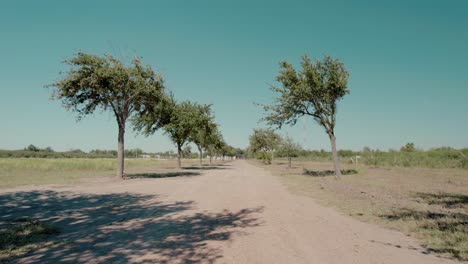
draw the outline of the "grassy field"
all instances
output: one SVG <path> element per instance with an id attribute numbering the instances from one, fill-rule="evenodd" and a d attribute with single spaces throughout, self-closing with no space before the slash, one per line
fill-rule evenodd
<path id="1" fill-rule="evenodd" d="M 116 159 L 90 159 L 74 158 L 52 159 L 30 158 L 0 158 L 0 187 L 10 187 L 24 185 L 63 184 L 68 184 L 83 181 L 87 179 L 99 177 L 110 177 L 114 176 L 116 168 Z M 125 169 L 127 174 L 152 173 L 158 171 L 174 169 L 176 165 L 176 160 L 134 159 L 125 159 L 126 167 Z M 198 163 L 194 160 L 184 160 L 183 166 L 191 166 Z"/>
<path id="2" fill-rule="evenodd" d="M 401 167 L 383 168 L 363 166 L 345 165 L 343 169 L 356 169 L 358 174 L 344 176 L 338 181 L 332 176 L 325 177 L 305 175 L 304 171 L 315 171 L 314 175 L 320 175 L 321 171 L 332 170 L 332 163 L 303 161 L 294 162 L 291 170 L 287 166 L 287 161 L 276 161 L 271 165 L 265 165 L 253 160 L 257 165 L 262 166 L 279 177 L 290 190 L 296 193 L 313 197 L 321 203 L 328 206 L 334 207 L 347 214 L 360 220 L 374 223 L 398 230 L 417 238 L 426 246 L 427 250 L 460 259 L 468 260 L 468 170 L 458 169 L 402 168 Z"/>

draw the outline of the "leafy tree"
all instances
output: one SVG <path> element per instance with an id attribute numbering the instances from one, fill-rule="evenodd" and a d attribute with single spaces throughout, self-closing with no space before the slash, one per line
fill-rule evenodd
<path id="1" fill-rule="evenodd" d="M 54 150 L 50 147 L 46 147 L 44 150 L 44 151 L 49 152 L 54 152 Z"/>
<path id="2" fill-rule="evenodd" d="M 336 139 L 334 130 L 336 121 L 337 102 L 350 92 L 347 87 L 348 73 L 343 63 L 336 59 L 326 56 L 321 60 L 313 62 L 307 56 L 303 56 L 301 65 L 302 69 L 298 71 L 288 62 L 280 62 L 281 71 L 279 75 L 275 78 L 281 85 L 281 87 L 272 86 L 271 90 L 280 94 L 273 105 L 265 105 L 264 108 L 267 114 L 263 119 L 270 125 L 274 125 L 280 127 L 284 124 L 295 125 L 299 118 L 306 115 L 314 118 L 325 130 L 330 139 L 334 164 L 335 173 L 338 178 L 341 174 L 338 156 L 336 149 Z"/>
<path id="3" fill-rule="evenodd" d="M 195 125 L 190 136 L 190 141 L 194 143 L 197 147 L 199 151 L 200 166 L 202 165 L 203 153 L 203 149 L 208 149 L 210 142 L 212 139 L 212 134 L 217 131 L 217 126 L 214 122 L 214 117 L 212 114 L 210 105 L 197 105 L 195 110 L 196 110 L 194 123 Z"/>
<path id="4" fill-rule="evenodd" d="M 408 143 L 404 146 L 402 146 L 400 150 L 403 152 L 414 152 L 416 149 L 414 143 Z"/>
<path id="5" fill-rule="evenodd" d="M 210 159 L 210 164 L 212 164 L 212 159 L 213 155 L 220 153 L 224 145 L 225 144 L 222 136 L 217 127 L 216 125 L 214 129 L 208 136 L 207 141 L 206 151 L 209 153 Z"/>
<path id="6" fill-rule="evenodd" d="M 143 66 L 139 58 L 134 58 L 129 66 L 109 55 L 99 56 L 79 52 L 72 58 L 65 61 L 70 67 L 63 78 L 49 86 L 55 88 L 52 98 L 60 100 L 65 108 L 78 113 L 77 120 L 81 120 L 84 116 L 91 114 L 97 109 L 113 111 L 118 127 L 118 154 L 117 177 L 124 177 L 124 138 L 127 120 L 133 116 L 154 109 L 146 107 L 157 105 L 164 97 L 165 89 L 162 76 L 154 72 L 150 66 Z"/>
<path id="7" fill-rule="evenodd" d="M 240 148 L 235 148 L 235 156 L 238 157 L 243 157 L 245 155 L 246 151 Z"/>
<path id="8" fill-rule="evenodd" d="M 32 144 L 31 144 L 24 149 L 26 150 L 36 152 L 40 151 L 40 149 L 34 145 Z"/>
<path id="9" fill-rule="evenodd" d="M 270 163 L 270 159 L 272 160 L 274 155 L 274 151 L 277 149 L 279 144 L 281 140 L 281 137 L 271 129 L 254 129 L 253 134 L 249 137 L 250 149 L 253 153 L 260 153 L 262 158 L 266 163 Z"/>
<path id="10" fill-rule="evenodd" d="M 302 149 L 303 148 L 290 137 L 288 136 L 281 140 L 281 142 L 279 150 L 280 153 L 288 158 L 288 165 L 291 169 L 292 157 L 297 157 Z"/>

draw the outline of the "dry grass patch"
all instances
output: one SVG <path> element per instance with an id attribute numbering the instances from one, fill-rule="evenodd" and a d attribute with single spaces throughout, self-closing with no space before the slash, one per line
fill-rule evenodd
<path id="1" fill-rule="evenodd" d="M 289 169 L 286 162 L 279 160 L 270 165 L 264 165 L 255 161 L 256 165 L 264 167 L 275 175 L 279 176 L 283 183 L 293 192 L 312 197 L 325 205 L 337 208 L 341 211 L 363 221 L 375 223 L 401 231 L 419 239 L 428 250 L 442 255 L 449 256 L 468 261 L 468 171 L 461 169 L 400 168 L 396 167 L 384 168 L 348 165 L 344 165 L 344 170 L 356 170 L 359 174 L 351 175 L 345 175 L 338 181 L 333 176 L 319 177 L 309 176 L 303 171 L 314 171 L 316 175 L 333 168 L 332 163 L 300 161 L 293 163 L 293 167 Z"/>
<path id="2" fill-rule="evenodd" d="M 40 158 L 0 158 L 0 187 L 11 187 L 25 185 L 66 184 L 71 184 L 89 181 L 95 179 L 115 176 L 116 168 L 116 159 L 96 158 L 97 159 L 77 158 L 60 158 L 56 159 Z M 206 164 L 200 168 L 198 159 L 194 160 L 183 160 L 183 166 L 186 166 L 180 170 L 176 168 L 177 160 L 135 159 L 125 159 L 125 168 L 126 174 L 132 178 L 140 178 L 145 177 L 152 178 L 197 175 L 201 174 L 200 173 L 186 171 L 199 171 L 218 168 L 222 161 L 213 162 L 213 165 Z"/>
<path id="3" fill-rule="evenodd" d="M 52 244 L 53 242 L 48 239 L 61 232 L 54 226 L 44 223 L 36 219 L 25 217 L 22 218 L 18 218 L 0 227 L 0 263 L 10 263 L 13 258 L 23 255 L 32 250 Z"/>

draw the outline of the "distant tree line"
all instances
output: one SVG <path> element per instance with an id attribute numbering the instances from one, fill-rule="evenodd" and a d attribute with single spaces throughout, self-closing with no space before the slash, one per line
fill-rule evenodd
<path id="1" fill-rule="evenodd" d="M 101 150 L 97 149 L 86 152 L 79 149 L 74 149 L 66 151 L 54 151 L 51 147 L 41 148 L 37 147 L 31 144 L 21 150 L 0 150 L 0 158 L 117 158 L 117 150 Z M 137 147 L 136 149 L 131 149 L 125 150 L 125 155 L 129 157 L 137 158 L 143 155 L 148 155 L 155 156 L 155 153 L 147 153 Z"/>
<path id="2" fill-rule="evenodd" d="M 341 162 L 352 164 L 360 164 L 372 166 L 392 167 L 390 166 L 407 167 L 451 168 L 461 168 L 468 169 L 468 148 L 458 149 L 447 147 L 432 148 L 428 150 L 424 150 L 416 147 L 414 143 L 407 143 L 398 150 L 387 150 L 387 151 L 365 147 L 361 151 L 345 150 L 338 150 L 337 155 Z M 292 158 L 298 157 L 303 160 L 322 161 L 333 161 L 332 156 L 330 151 L 322 150 L 307 150 L 303 148 L 289 137 L 282 137 L 272 130 L 266 129 L 255 129 L 250 138 L 250 144 L 247 150 L 247 156 L 251 158 L 256 158 L 261 160 L 268 165 L 274 157 L 281 158 L 287 158 L 290 165 Z"/>

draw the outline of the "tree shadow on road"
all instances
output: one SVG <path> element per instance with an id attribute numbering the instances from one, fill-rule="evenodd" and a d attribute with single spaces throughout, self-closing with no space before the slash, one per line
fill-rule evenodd
<path id="1" fill-rule="evenodd" d="M 437 205 L 442 205 L 443 207 L 450 208 L 459 208 L 468 206 L 468 195 L 452 193 L 416 193 L 416 197 L 421 199 L 423 200 L 430 205 L 436 204 Z"/>
<path id="2" fill-rule="evenodd" d="M 186 167 L 182 167 L 182 169 L 189 170 L 221 170 L 230 169 L 222 166 L 192 166 L 188 166 Z"/>
<path id="3" fill-rule="evenodd" d="M 124 193 L 110 194 L 87 194 L 46 190 L 0 194 L 0 227 L 21 217 L 36 219 L 59 228 L 61 233 L 48 239 L 53 242 L 47 246 L 37 249 L 9 261 L 48 263 L 75 263 L 104 262 L 109 263 L 148 262 L 167 263 L 178 262 L 187 263 L 203 261 L 210 262 L 222 257 L 221 249 L 210 246 L 210 241 L 225 241 L 230 239 L 233 233 L 237 233 L 246 228 L 253 227 L 261 224 L 257 217 L 262 212 L 262 208 L 248 208 L 238 211 L 224 211 L 216 213 L 189 213 L 195 204 L 191 201 L 161 203 L 156 196 Z"/>
<path id="4" fill-rule="evenodd" d="M 126 179 L 146 178 L 160 178 L 179 177 L 184 177 L 197 176 L 201 175 L 201 174 L 197 172 L 179 171 L 175 171 L 177 172 L 173 172 L 153 173 L 138 173 L 130 174 L 126 175 Z"/>

